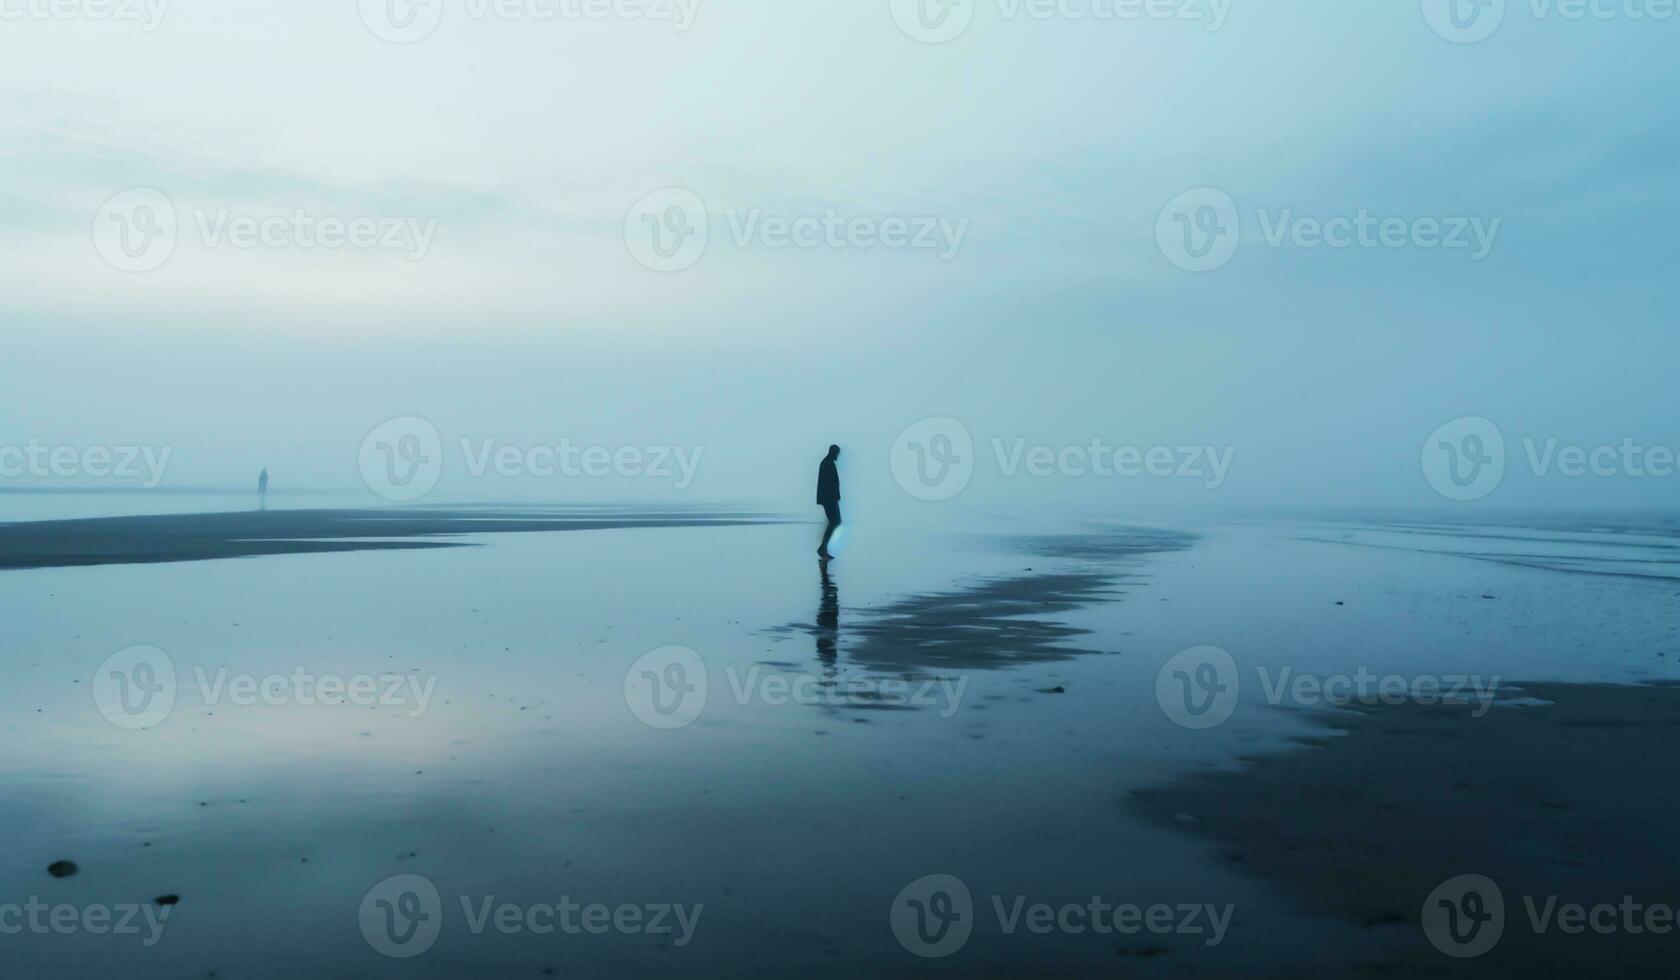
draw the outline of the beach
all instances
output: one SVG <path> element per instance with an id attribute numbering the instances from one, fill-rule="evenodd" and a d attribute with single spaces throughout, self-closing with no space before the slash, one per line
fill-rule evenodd
<path id="1" fill-rule="evenodd" d="M 1233 3 L 1228 0 L 873 0 L 849 3 L 670 0 L 0 0 L 0 265 L 7 270 L 0 337 L 0 980 L 237 980 L 1110 978 L 1673 977 L 1680 943 L 1680 867 L 1667 840 L 1680 712 L 1680 443 L 1674 412 L 1676 133 L 1678 0 Z"/>
<path id="2" fill-rule="evenodd" d="M 82 522 L 55 537 L 144 552 L 100 564 L 40 561 L 0 572 L 8 660 L 0 815 L 14 836 L 0 860 L 0 903 L 131 908 L 137 932 L 25 930 L 5 941 L 19 975 L 207 976 L 738 975 L 744 963 L 815 976 L 922 973 L 1003 976 L 1526 973 L 1625 952 L 1633 968 L 1661 962 L 1661 937 L 1534 935 L 1521 897 L 1674 903 L 1666 867 L 1643 847 L 1669 809 L 1661 738 L 1675 723 L 1670 533 L 1659 523 L 1452 526 L 1396 520 L 1092 521 L 948 529 L 855 526 L 826 574 L 810 554 L 817 527 L 740 507 L 683 510 L 426 508 L 426 513 L 330 510 Z M 1508 913 L 1498 946 L 1472 960 L 1449 957 L 1428 942 L 1421 913 L 1433 888 L 1462 873 L 1497 881 Z M 1226 652 L 1238 678 L 1216 724 L 1181 714 L 1169 696 L 1176 656 L 1206 647 Z M 108 679 L 167 664 L 175 677 L 167 710 L 117 700 Z M 916 928 L 915 909 L 959 912 L 957 932 Z M 50 541 L 61 528 L 11 524 L 0 541 Z"/>

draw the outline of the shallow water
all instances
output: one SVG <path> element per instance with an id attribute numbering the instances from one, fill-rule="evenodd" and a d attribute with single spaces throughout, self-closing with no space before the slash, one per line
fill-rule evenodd
<path id="1" fill-rule="evenodd" d="M 1114 556 L 1115 531 L 1051 526 L 1005 537 L 986 529 L 855 528 L 823 582 L 809 525 L 632 529 L 476 536 L 479 547 L 0 572 L 0 650 L 14 669 L 0 697 L 0 734 L 13 749 L 0 764 L 0 903 L 136 904 L 179 894 L 155 947 L 133 936 L 28 932 L 4 938 L 8 964 L 19 976 L 241 976 L 738 975 L 746 963 L 825 977 L 872 971 L 1088 976 L 1095 970 L 1223 973 L 1260 960 L 1288 972 L 1363 952 L 1372 937 L 1291 909 L 1194 841 L 1136 821 L 1122 805 L 1127 792 L 1284 745 L 1315 727 L 1310 703 L 1271 700 L 1261 675 L 1357 672 L 1623 682 L 1675 677 L 1675 590 L 1660 582 L 1479 560 L 1493 527 L 1420 535 L 1411 526 L 1292 521 L 1177 527 L 1196 537 L 1168 548 L 1152 531 L 1143 554 Z M 1223 941 L 1185 932 L 1127 935 L 1005 933 L 992 902 L 1086 903 L 1095 895 L 1114 902 L 1234 905 Z M 700 906 L 688 938 L 613 925 L 600 934 L 472 927 L 484 907 L 564 901 L 617 907 Z M 1202 731 L 1175 725 L 1157 698 L 1157 675 L 1176 652 L 1208 644 L 1228 651 L 1243 680 L 1228 722 Z M 972 936 L 954 956 L 923 960 L 897 940 L 889 917 L 906 885 L 933 873 L 958 876 L 973 893 Z M 103 661 L 136 644 L 164 650 L 178 677 L 173 711 L 143 731 L 113 725 L 94 703 Z M 401 678 L 400 696 L 374 705 L 249 704 L 204 696 L 221 675 Z M 381 882 L 417 874 L 437 888 L 435 943 L 407 959 L 379 951 Z M 699 716 L 679 728 L 633 685 L 646 669 L 667 680 L 673 644 L 694 652 L 709 684 Z M 1665 534 L 1615 532 L 1613 557 L 1665 560 Z M 1056 575 L 1058 592 L 986 589 L 988 580 Z M 1527 531 L 1521 547 L 1586 552 L 1599 544 Z M 74 878 L 44 873 L 59 858 L 81 865 Z"/>

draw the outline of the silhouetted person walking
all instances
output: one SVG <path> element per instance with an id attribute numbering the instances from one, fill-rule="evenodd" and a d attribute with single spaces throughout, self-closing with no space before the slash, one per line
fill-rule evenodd
<path id="1" fill-rule="evenodd" d="M 258 480 L 259 510 L 266 510 L 266 504 L 269 480 L 269 474 L 265 467 L 260 473 Z"/>
<path id="2" fill-rule="evenodd" d="M 839 504 L 841 497 L 836 461 L 840 453 L 839 445 L 831 445 L 827 455 L 820 464 L 817 485 L 817 502 L 824 510 L 828 521 L 817 554 L 825 561 L 833 557 L 828 551 L 828 546 L 833 535 L 841 523 Z"/>

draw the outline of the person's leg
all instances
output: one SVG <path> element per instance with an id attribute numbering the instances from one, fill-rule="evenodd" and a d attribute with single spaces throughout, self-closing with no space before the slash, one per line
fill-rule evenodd
<path id="1" fill-rule="evenodd" d="M 828 546 L 831 539 L 841 522 L 840 510 L 837 504 L 824 504 L 824 509 L 828 522 L 817 553 L 825 556 L 829 555 Z"/>

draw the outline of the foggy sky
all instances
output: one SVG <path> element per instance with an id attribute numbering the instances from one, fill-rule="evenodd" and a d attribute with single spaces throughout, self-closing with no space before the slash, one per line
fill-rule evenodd
<path id="1" fill-rule="evenodd" d="M 823 4 L 701 0 L 690 29 L 644 20 L 475 20 L 453 0 L 433 35 L 408 45 L 374 37 L 352 3 L 173 0 L 159 24 L 25 16 L 0 20 L 0 336 L 0 444 L 170 446 L 169 485 L 248 485 L 265 465 L 280 486 L 358 489 L 357 448 L 370 430 L 395 415 L 429 419 L 454 458 L 459 442 L 701 448 L 695 481 L 475 477 L 448 463 L 440 498 L 727 501 L 809 510 L 815 466 L 828 442 L 841 442 L 848 499 L 874 509 L 1051 507 L 1088 512 L 1329 505 L 1666 507 L 1680 478 L 1532 474 L 1529 447 L 1679 446 L 1673 232 L 1680 214 L 1677 19 L 1632 18 L 1659 3 L 1600 3 L 1604 20 L 1513 0 L 1493 37 L 1457 44 L 1432 32 L 1419 0 L 1232 0 L 1219 30 L 1198 19 L 1009 18 L 990 0 L 955 40 L 924 45 L 898 29 L 887 0 Z M 409 219 L 435 228 L 423 258 L 386 250 L 207 247 L 194 215 L 278 215 Z M 1230 474 L 1214 490 L 1193 479 L 1002 474 L 995 446 L 1088 446 L 1229 448 Z M 740 222 L 830 213 L 875 222 L 938 216 L 965 229 L 954 256 L 928 249 L 738 246 Z M 1269 221 L 1380 218 L 1499 221 L 1485 258 L 1447 248 L 1271 245 Z M 1506 439 L 1507 478 L 1485 501 L 1447 503 L 1421 475 L 1420 452 L 1437 426 L 1464 415 L 1492 419 Z M 950 502 L 922 503 L 895 486 L 887 454 L 901 430 L 932 415 L 959 419 L 975 439 L 974 480 Z M 92 238 L 102 203 L 132 187 L 162 189 L 183 219 L 179 245 L 160 269 L 123 273 L 104 261 Z M 702 199 L 711 226 L 704 258 L 679 273 L 645 269 L 626 245 L 626 213 L 646 194 L 672 186 Z M 1242 241 L 1228 264 L 1203 274 L 1175 268 L 1156 239 L 1163 207 L 1193 188 L 1218 188 L 1238 204 Z M 1206 15 L 1207 0 L 1167 5 Z"/>

